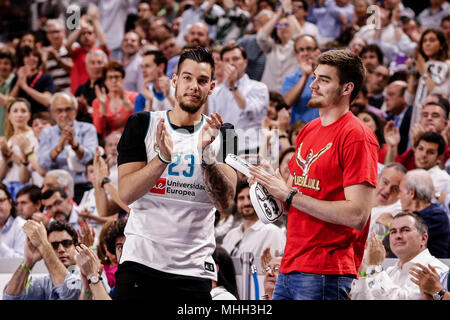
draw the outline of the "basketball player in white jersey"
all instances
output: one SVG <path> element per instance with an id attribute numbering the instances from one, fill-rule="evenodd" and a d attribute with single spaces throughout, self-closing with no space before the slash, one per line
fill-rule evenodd
<path id="1" fill-rule="evenodd" d="M 214 207 L 221 211 L 227 209 L 233 201 L 237 179 L 234 169 L 223 163 L 215 162 L 220 146 L 219 130 L 222 123 L 220 114 L 212 114 L 210 119 L 203 115 L 202 111 L 208 96 L 214 88 L 213 76 L 215 64 L 210 53 L 200 48 L 185 52 L 180 57 L 177 74 L 173 75 L 172 84 L 176 90 L 176 105 L 171 111 L 140 112 L 130 117 L 118 146 L 119 193 L 121 198 L 131 209 L 125 231 L 126 239 L 116 277 L 116 299 L 137 299 L 175 301 L 180 299 L 210 300 L 211 280 L 215 280 L 217 271 L 212 256 L 215 249 L 214 226 Z"/>

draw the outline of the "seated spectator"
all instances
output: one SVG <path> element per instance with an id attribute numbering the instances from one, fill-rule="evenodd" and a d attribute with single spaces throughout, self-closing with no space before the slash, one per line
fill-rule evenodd
<path id="1" fill-rule="evenodd" d="M 78 206 L 72 202 L 68 195 L 63 189 L 58 187 L 48 189 L 42 193 L 42 201 L 45 208 L 46 215 L 49 217 L 50 221 L 56 220 L 63 223 L 67 223 L 75 230 L 80 230 L 80 225 L 78 213 Z"/>
<path id="2" fill-rule="evenodd" d="M 23 230 L 27 237 L 24 260 L 5 287 L 3 293 L 3 300 L 77 300 L 81 291 L 81 285 L 80 273 L 78 269 L 68 270 L 68 268 L 74 265 L 75 246 L 78 242 L 77 234 L 73 228 L 66 224 L 57 221 L 52 223 L 46 231 L 44 225 L 32 220 L 26 222 Z M 43 277 L 29 278 L 32 269 L 37 262 L 43 259 L 48 269 L 49 274 Z"/>
<path id="3" fill-rule="evenodd" d="M 434 95 L 430 95 L 426 100 L 421 113 L 419 122 L 413 125 L 411 125 L 410 134 L 411 143 L 413 147 L 408 149 L 402 154 L 398 155 L 397 150 L 398 150 L 397 145 L 399 142 L 399 136 L 394 142 L 398 140 L 398 142 L 392 144 L 389 151 L 386 156 L 385 161 L 391 162 L 392 161 L 396 161 L 402 163 L 409 170 L 415 169 L 416 167 L 414 155 L 415 146 L 417 145 L 419 137 L 426 132 L 434 132 L 443 135 L 445 131 L 449 109 L 448 110 L 449 105 L 444 99 Z M 447 143 L 445 143 L 444 155 L 442 161 L 440 161 L 440 166 L 442 170 L 444 168 L 444 164 L 450 157 L 450 149 Z M 396 135 L 395 131 L 387 125 L 385 135 Z M 442 99 L 442 103 L 438 101 Z"/>
<path id="4" fill-rule="evenodd" d="M 6 109 L 10 99 L 9 95 L 15 84 L 17 80 L 16 74 L 14 73 L 15 59 L 14 55 L 7 49 L 2 49 L 0 52 L 0 137 L 5 135 L 4 129 L 4 125 L 6 120 Z"/>
<path id="5" fill-rule="evenodd" d="M 301 34 L 307 34 L 312 36 L 316 39 L 320 38 L 319 37 L 319 30 L 317 26 L 313 23 L 306 21 L 307 16 L 309 10 L 308 1 L 304 0 L 292 0 L 292 13 L 296 18 L 298 21 L 301 28 Z"/>
<path id="6" fill-rule="evenodd" d="M 223 240 L 222 247 L 233 257 L 240 257 L 242 252 L 251 252 L 256 257 L 261 257 L 264 249 L 270 246 L 274 254 L 275 249 L 282 253 L 286 242 L 286 237 L 284 232 L 278 227 L 273 224 L 265 224 L 260 221 L 250 200 L 249 190 L 250 188 L 248 182 L 244 180 L 238 183 L 236 190 L 236 201 L 237 211 L 242 217 L 242 223 L 237 227 L 229 231 Z"/>
<path id="7" fill-rule="evenodd" d="M 377 138 L 380 148 L 378 154 L 378 163 L 383 164 L 386 153 L 388 149 L 388 145 L 385 140 L 382 121 L 374 112 L 365 109 L 357 113 L 357 117 L 363 121 L 363 123 L 367 125 L 375 134 Z"/>
<path id="8" fill-rule="evenodd" d="M 424 31 L 421 36 L 418 46 L 418 50 L 413 62 L 416 75 L 409 75 L 412 79 L 409 83 L 408 91 L 411 95 L 415 95 L 413 103 L 414 107 L 411 123 L 413 124 L 419 122 L 424 102 L 424 98 L 431 94 L 441 94 L 449 99 L 450 73 L 444 71 L 450 69 L 450 60 L 448 54 L 448 45 L 445 36 L 441 30 L 432 28 Z"/>
<path id="9" fill-rule="evenodd" d="M 384 102 L 384 91 L 388 83 L 390 75 L 389 69 L 381 65 L 379 65 L 372 69 L 367 69 L 366 83 L 366 87 L 368 92 L 369 104 L 370 105 L 376 108 L 381 109 Z"/>
<path id="10" fill-rule="evenodd" d="M 212 256 L 216 265 L 217 273 L 217 281 L 212 280 L 212 286 L 211 295 L 213 300 L 238 300 L 239 296 L 237 288 L 235 268 L 231 257 L 226 250 L 221 247 L 222 246 L 217 246 Z"/>
<path id="11" fill-rule="evenodd" d="M 421 25 L 426 28 L 435 27 L 439 27 L 441 23 L 442 18 L 449 14 L 450 14 L 450 4 L 444 0 L 433 0 L 435 1 L 429 0 L 430 6 L 425 9 L 418 14 L 418 19 Z"/>
<path id="12" fill-rule="evenodd" d="M 122 58 L 121 62 L 124 66 L 125 74 L 123 85 L 124 90 L 128 91 L 137 92 L 141 89 L 144 82 L 141 69 L 142 63 L 142 57 L 139 52 L 141 48 L 141 40 L 139 36 L 136 32 L 132 31 L 128 31 L 124 36 L 122 40 L 121 51 L 122 49 Z"/>
<path id="13" fill-rule="evenodd" d="M 261 264 L 264 277 L 264 282 L 263 282 L 265 294 L 260 298 L 263 300 L 272 300 L 272 296 L 275 288 L 278 277 L 279 272 L 279 268 L 281 264 L 282 256 L 278 255 L 277 251 L 274 257 L 270 253 L 270 249 L 269 247 L 264 250 L 261 260 Z"/>
<path id="14" fill-rule="evenodd" d="M 363 39 L 358 37 L 353 37 L 349 43 L 348 45 L 348 49 L 357 55 L 361 57 L 361 53 L 363 49 L 363 48 L 367 46 L 367 42 Z M 358 2 L 362 2 L 360 1 L 366 2 L 363 0 L 358 0 Z"/>
<path id="15" fill-rule="evenodd" d="M 98 196 L 100 195 L 96 195 L 96 192 L 105 192 L 103 188 L 97 188 L 92 187 L 91 189 L 85 192 L 79 204 L 79 209 L 78 214 L 79 218 L 83 221 L 88 221 L 89 225 L 95 230 L 95 234 L 99 235 L 101 230 L 104 223 L 112 219 L 116 219 L 116 216 L 112 216 L 110 217 L 105 213 L 101 215 L 99 214 L 96 201 Z M 86 175 L 89 182 L 94 186 L 96 183 L 96 173 L 94 167 L 94 160 L 92 159 L 86 166 Z M 97 244 L 98 236 L 96 236 L 95 239 L 96 240 L 95 245 Z M 107 207 L 104 205 L 98 207 L 102 208 Z"/>
<path id="16" fill-rule="evenodd" d="M 74 94 L 77 88 L 82 84 L 89 80 L 89 75 L 86 69 L 86 56 L 92 49 L 99 49 L 105 52 L 108 57 L 110 53 L 110 49 L 108 48 L 105 34 L 100 24 L 98 15 L 94 14 L 89 17 L 86 15 L 82 15 L 80 21 L 80 28 L 75 29 L 69 36 L 65 45 L 68 52 L 73 61 L 73 67 L 70 74 L 71 86 L 71 93 Z M 79 42 L 79 47 L 73 46 L 77 39 Z M 95 46 L 98 39 L 100 45 L 99 47 Z"/>
<path id="17" fill-rule="evenodd" d="M 364 259 L 366 266 L 362 264 L 360 270 L 360 274 L 367 274 L 353 281 L 350 296 L 352 300 L 418 300 L 422 298 L 419 289 L 409 276 L 409 271 L 417 262 L 425 265 L 429 264 L 436 268 L 440 275 L 449 270 L 449 267 L 430 254 L 427 248 L 428 232 L 426 223 L 417 215 L 413 213 L 400 213 L 394 217 L 389 234 L 390 246 L 393 252 L 398 258 L 396 265 L 389 267 L 384 271 L 381 265 L 385 258 L 385 250 L 381 240 L 374 232 L 370 235 L 365 253 Z"/>
<path id="18" fill-rule="evenodd" d="M 52 77 L 48 74 L 44 73 L 43 69 L 43 63 L 41 55 L 37 49 L 26 46 L 22 49 L 22 60 L 19 61 L 17 75 L 17 81 L 10 93 L 11 96 L 17 98 L 19 97 L 28 100 L 31 106 L 31 114 L 42 111 L 47 111 L 50 105 L 50 101 L 54 92 L 54 86 Z"/>
<path id="19" fill-rule="evenodd" d="M 299 120 L 308 122 L 320 116 L 317 108 L 310 108 L 307 104 L 311 97 L 311 90 L 310 86 L 314 79 L 313 72 L 317 64 L 317 59 L 321 52 L 320 51 L 317 40 L 313 37 L 307 34 L 303 34 L 294 40 L 294 45 L 298 68 L 294 73 L 289 75 L 283 79 L 282 91 L 283 97 L 287 105 L 292 107 L 291 114 L 291 124 Z"/>
<path id="20" fill-rule="evenodd" d="M 338 1 L 332 0 L 326 0 L 319 3 L 314 3 L 310 8 L 307 20 L 317 25 L 319 32 L 319 43 L 323 45 L 338 38 L 345 26 L 353 21 L 354 11 L 354 7 L 349 0 L 342 0 Z"/>
<path id="21" fill-rule="evenodd" d="M 17 209 L 20 216 L 26 220 L 32 219 L 36 221 L 41 221 L 40 217 L 42 214 L 41 210 L 42 206 L 41 189 L 35 185 L 31 184 L 26 186 L 19 190 L 17 194 Z"/>
<path id="22" fill-rule="evenodd" d="M 232 123 L 239 136 L 238 143 L 238 153 L 249 153 L 257 151 L 261 144 L 260 129 L 262 120 L 266 114 L 269 102 L 269 92 L 267 86 L 263 83 L 255 80 L 251 80 L 245 72 L 248 61 L 245 50 L 237 45 L 233 45 L 224 47 L 221 52 L 221 59 L 223 63 L 225 81 L 216 87 L 213 93 L 208 99 L 208 109 L 210 113 L 220 113 L 224 122 Z"/>
<path id="23" fill-rule="evenodd" d="M 159 50 L 162 51 L 168 62 L 167 61 L 166 75 L 171 79 L 174 73 L 174 71 L 178 63 L 179 58 L 181 53 L 181 49 L 178 45 L 177 40 L 176 42 L 176 37 L 171 35 L 161 40 L 160 44 L 159 45 Z"/>
<path id="24" fill-rule="evenodd" d="M 401 205 L 403 211 L 414 212 L 418 214 L 426 223 L 428 228 L 428 242 L 427 246 L 431 254 L 437 258 L 450 258 L 450 222 L 446 212 L 441 205 L 431 201 L 434 197 L 434 188 L 433 183 L 429 175 L 425 170 L 419 169 L 414 169 L 406 174 L 402 179 L 399 189 L 399 194 Z"/>
<path id="25" fill-rule="evenodd" d="M 110 291 L 107 285 L 105 287 L 105 279 L 101 277 L 101 262 L 95 253 L 90 249 L 84 245 L 77 247 L 77 253 L 75 256 L 75 260 L 81 271 L 81 276 L 84 289 L 80 296 L 80 300 L 88 300 L 92 299 L 97 300 L 110 300 L 115 298 L 115 286 Z M 126 219 L 119 219 L 108 229 L 105 235 L 105 241 L 108 251 L 114 253 L 117 261 L 120 261 L 122 250 L 125 240 L 124 230 L 126 223 Z"/>
<path id="26" fill-rule="evenodd" d="M 70 73 L 73 66 L 73 62 L 68 55 L 68 51 L 64 44 L 66 40 L 66 31 L 64 21 L 59 19 L 48 19 L 45 26 L 46 37 L 50 44 L 48 47 L 44 47 L 41 51 L 43 55 L 43 59 L 46 70 L 53 79 L 55 92 L 65 91 L 70 92 Z"/>
<path id="27" fill-rule="evenodd" d="M 383 239 L 388 233 L 393 217 L 397 214 L 402 211 L 399 195 L 399 189 L 400 183 L 407 171 L 401 164 L 394 162 L 386 164 L 379 174 L 375 193 L 376 193 L 375 205 L 373 207 L 371 211 L 371 216 L 369 232 L 374 232 Z"/>
<path id="28" fill-rule="evenodd" d="M 178 36 L 178 43 L 181 48 L 185 45 L 183 38 L 190 25 L 192 26 L 199 22 L 204 23 L 208 31 L 207 36 L 211 39 L 215 40 L 216 38 L 217 26 L 209 24 L 210 20 L 214 21 L 217 17 L 221 16 L 225 13 L 223 8 L 214 2 L 208 1 L 201 0 L 197 1 L 193 1 L 191 6 L 182 12 L 181 17 Z M 188 43 L 190 42 L 187 40 L 185 41 Z"/>
<path id="29" fill-rule="evenodd" d="M 192 45 L 199 46 L 204 48 L 208 48 L 211 44 L 213 41 L 210 37 L 208 33 L 209 28 L 208 27 L 205 23 L 201 22 L 196 22 L 189 27 L 188 30 L 187 34 L 185 36 L 185 45 L 181 46 L 184 47 L 187 45 Z"/>
<path id="30" fill-rule="evenodd" d="M 40 167 L 47 170 L 56 169 L 63 169 L 67 171 L 71 174 L 75 184 L 74 201 L 78 204 L 84 192 L 89 188 L 85 174 L 85 164 L 94 157 L 95 149 L 98 144 L 95 126 L 89 123 L 76 121 L 77 101 L 71 94 L 61 92 L 55 94 L 52 99 L 50 110 L 52 117 L 56 120 L 57 124 L 49 128 L 43 130 L 40 136 L 39 143 L 38 158 Z"/>
<path id="31" fill-rule="evenodd" d="M 421 295 L 424 300 L 450 300 L 450 283 L 449 270 L 442 276 L 440 276 L 436 269 L 432 265 L 425 266 L 417 262 L 417 266 L 410 269 L 411 281 L 419 286 Z"/>
<path id="32" fill-rule="evenodd" d="M 363 63 L 365 67 L 368 72 L 373 69 L 380 65 L 383 65 L 384 54 L 381 50 L 378 45 L 374 44 L 367 44 L 367 45 L 363 47 L 359 54 Z"/>
<path id="33" fill-rule="evenodd" d="M 34 150 L 37 149 L 38 143 L 31 128 L 28 124 L 31 116 L 31 107 L 27 100 L 19 98 L 10 103 L 8 107 L 8 114 L 5 127 L 6 137 L 0 137 L 1 154 L 0 163 L 0 177 L 7 186 L 10 193 L 15 201 L 17 191 L 25 185 L 30 179 L 28 168 L 31 162 L 34 168 L 40 170 Z"/>
<path id="34" fill-rule="evenodd" d="M 83 121 L 92 123 L 92 104 L 95 98 L 96 98 L 95 87 L 106 88 L 104 83 L 103 74 L 103 68 L 108 62 L 108 58 L 104 51 L 97 49 L 93 49 L 86 54 L 86 69 L 89 76 L 89 79 L 78 87 L 75 92 L 75 97 L 77 97 L 78 106 L 77 117 L 77 121 Z"/>
<path id="35" fill-rule="evenodd" d="M 254 80 L 261 81 L 262 76 L 265 68 L 266 55 L 264 51 L 258 46 L 256 38 L 256 34 L 248 34 L 243 37 L 237 40 L 236 43 L 240 46 L 244 48 L 247 53 L 248 61 L 246 72 L 250 78 Z M 256 33 L 273 17 L 274 13 L 272 10 L 261 10 L 253 19 L 253 28 Z"/>
<path id="36" fill-rule="evenodd" d="M 17 214 L 17 210 L 14 202 L 9 192 L 4 184 L 0 184 L 0 258 L 19 258 L 24 256 L 24 248 L 26 240 L 26 236 L 23 231 L 23 227 L 26 221 L 21 216 Z"/>
<path id="37" fill-rule="evenodd" d="M 394 121 L 394 127 L 399 128 L 400 137 L 400 141 L 398 145 L 398 153 L 400 154 L 406 151 L 409 141 L 409 135 L 411 120 L 413 109 L 412 105 L 408 105 L 405 98 L 405 94 L 407 87 L 407 83 L 398 79 L 397 81 L 391 82 L 386 88 L 385 99 L 385 104 L 387 116 L 386 119 L 388 121 Z"/>
<path id="38" fill-rule="evenodd" d="M 284 1 L 275 14 L 257 33 L 256 42 L 266 56 L 266 60 L 264 72 L 261 81 L 267 85 L 272 90 L 281 92 L 283 79 L 297 70 L 298 66 L 295 54 L 295 48 L 293 39 L 301 33 L 301 28 L 297 19 L 291 14 L 286 17 L 286 13 L 292 13 L 292 10 L 290 1 Z"/>
<path id="39" fill-rule="evenodd" d="M 133 114 L 142 111 L 159 111 L 172 109 L 175 103 L 174 93 L 174 89 L 169 78 L 166 74 L 167 60 L 161 51 L 153 50 L 143 52 L 142 59 L 142 72 L 144 80 L 144 85 L 140 87 L 141 92 L 135 99 Z"/>
<path id="40" fill-rule="evenodd" d="M 216 17 L 216 19 L 210 19 L 209 22 L 217 27 L 215 41 L 215 43 L 221 45 L 225 44 L 230 41 L 235 41 L 243 36 L 250 22 L 251 17 L 249 12 L 245 10 L 241 4 L 242 2 L 233 1 L 229 0 L 225 0 L 223 3 L 224 14 Z"/>
<path id="41" fill-rule="evenodd" d="M 98 243 L 95 251 L 103 267 L 103 269 L 106 275 L 109 286 L 112 288 L 115 286 L 115 272 L 117 271 L 118 265 L 117 256 L 116 258 L 115 252 L 112 253 L 108 251 L 107 246 L 105 241 L 105 237 L 107 233 L 116 223 L 116 219 L 111 219 L 104 223 L 98 237 L 99 242 Z"/>
<path id="42" fill-rule="evenodd" d="M 96 97 L 92 104 L 93 110 L 92 116 L 94 124 L 97 130 L 97 134 L 103 138 L 105 138 L 110 132 L 123 129 L 129 117 L 132 113 L 135 100 L 138 94 L 137 92 L 132 92 L 124 90 L 123 85 L 123 81 L 125 74 L 123 66 L 118 61 L 111 61 L 103 68 L 103 76 L 108 93 L 107 93 L 105 88 L 95 87 Z"/>

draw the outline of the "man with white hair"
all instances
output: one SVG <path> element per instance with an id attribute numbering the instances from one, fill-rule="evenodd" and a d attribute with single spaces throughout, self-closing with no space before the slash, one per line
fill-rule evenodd
<path id="1" fill-rule="evenodd" d="M 445 211 L 439 204 L 432 202 L 434 194 L 434 185 L 427 171 L 423 169 L 415 169 L 410 171 L 405 175 L 400 184 L 400 190 L 399 195 L 403 211 L 414 212 L 418 214 L 427 223 L 429 237 L 427 246 L 431 254 L 438 258 L 449 258 L 450 246 L 450 226 L 449 219 Z"/>
<path id="2" fill-rule="evenodd" d="M 48 170 L 53 169 L 63 169 L 68 171 L 72 176 L 75 184 L 74 191 L 74 202 L 79 203 L 84 192 L 90 187 L 86 178 L 85 171 L 85 164 L 94 157 L 96 147 L 98 146 L 98 141 L 95 126 L 89 123 L 76 121 L 77 107 L 77 99 L 68 93 L 61 92 L 55 94 L 52 98 L 50 105 L 50 114 L 56 120 L 57 124 L 43 130 L 40 136 L 40 144 L 38 152 L 39 163 L 40 167 Z"/>
<path id="3" fill-rule="evenodd" d="M 75 93 L 75 97 L 77 97 L 78 106 L 78 110 L 77 121 L 84 121 L 92 123 L 92 117 L 88 111 L 91 106 L 93 101 L 96 97 L 95 90 L 95 86 L 107 88 L 105 86 L 102 72 L 104 67 L 108 61 L 108 57 L 102 50 L 98 49 L 90 50 L 86 56 L 85 62 L 86 64 L 86 69 L 89 75 L 89 79 L 78 87 Z"/>

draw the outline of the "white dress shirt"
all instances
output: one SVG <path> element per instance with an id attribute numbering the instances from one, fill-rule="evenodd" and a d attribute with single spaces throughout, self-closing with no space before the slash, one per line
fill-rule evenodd
<path id="1" fill-rule="evenodd" d="M 24 249 L 26 241 L 26 235 L 24 231 L 23 232 L 23 227 L 26 221 L 22 217 L 18 216 L 14 218 L 10 215 L 5 225 L 0 231 L 0 258 L 20 258 L 24 256 Z"/>
<path id="2" fill-rule="evenodd" d="M 433 182 L 434 188 L 438 191 L 443 192 L 450 193 L 450 176 L 446 171 L 441 169 L 438 165 L 437 165 L 427 171 L 429 174 Z"/>
<path id="3" fill-rule="evenodd" d="M 222 246 L 228 253 L 234 257 L 240 257 L 243 252 L 251 252 L 256 257 L 261 257 L 264 250 L 268 247 L 270 247 L 270 252 L 274 257 L 276 249 L 280 253 L 284 252 L 284 248 L 286 243 L 286 236 L 282 229 L 273 224 L 265 224 L 258 220 L 250 227 L 243 231 L 243 224 L 229 231 L 223 240 Z"/>
<path id="4" fill-rule="evenodd" d="M 351 300 L 422 300 L 419 287 L 410 280 L 409 269 L 419 263 L 426 266 L 432 265 L 441 276 L 450 269 L 443 263 L 429 253 L 427 248 L 411 260 L 400 267 L 399 262 L 394 266 L 388 267 L 386 271 L 383 271 L 367 277 L 362 277 L 353 281 L 351 291 Z"/>
<path id="5" fill-rule="evenodd" d="M 230 91 L 225 81 L 216 87 L 208 99 L 208 107 L 211 114 L 216 112 L 220 114 L 224 123 L 229 123 L 233 124 L 238 136 L 238 151 L 249 150 L 253 150 L 257 148 L 262 140 L 263 136 L 261 132 L 261 124 L 264 117 L 267 113 L 269 102 L 269 91 L 266 85 L 262 82 L 250 79 L 246 73 L 236 84 L 239 90 L 246 99 L 246 104 L 244 110 L 239 107 L 232 91 Z"/>

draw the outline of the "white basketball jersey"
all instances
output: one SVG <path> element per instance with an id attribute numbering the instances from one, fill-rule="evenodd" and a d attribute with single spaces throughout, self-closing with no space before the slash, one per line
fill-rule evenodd
<path id="1" fill-rule="evenodd" d="M 168 120 L 168 111 L 150 112 L 149 126 L 145 140 L 148 162 L 158 156 L 156 142 L 156 130 L 160 119 L 164 118 L 167 131 L 171 134 L 173 145 L 172 162 L 167 167 L 153 188 L 145 195 L 130 205 L 131 210 L 125 230 L 126 240 L 120 262 L 133 261 L 164 272 L 211 279 L 216 279 L 216 269 L 212 255 L 215 249 L 214 224 L 214 209 L 204 188 L 201 167 L 201 158 L 198 153 L 197 147 L 201 129 L 205 123 L 203 116 L 201 125 L 194 133 L 175 131 Z M 220 141 L 218 137 L 211 145 L 217 155 L 220 148 Z"/>

